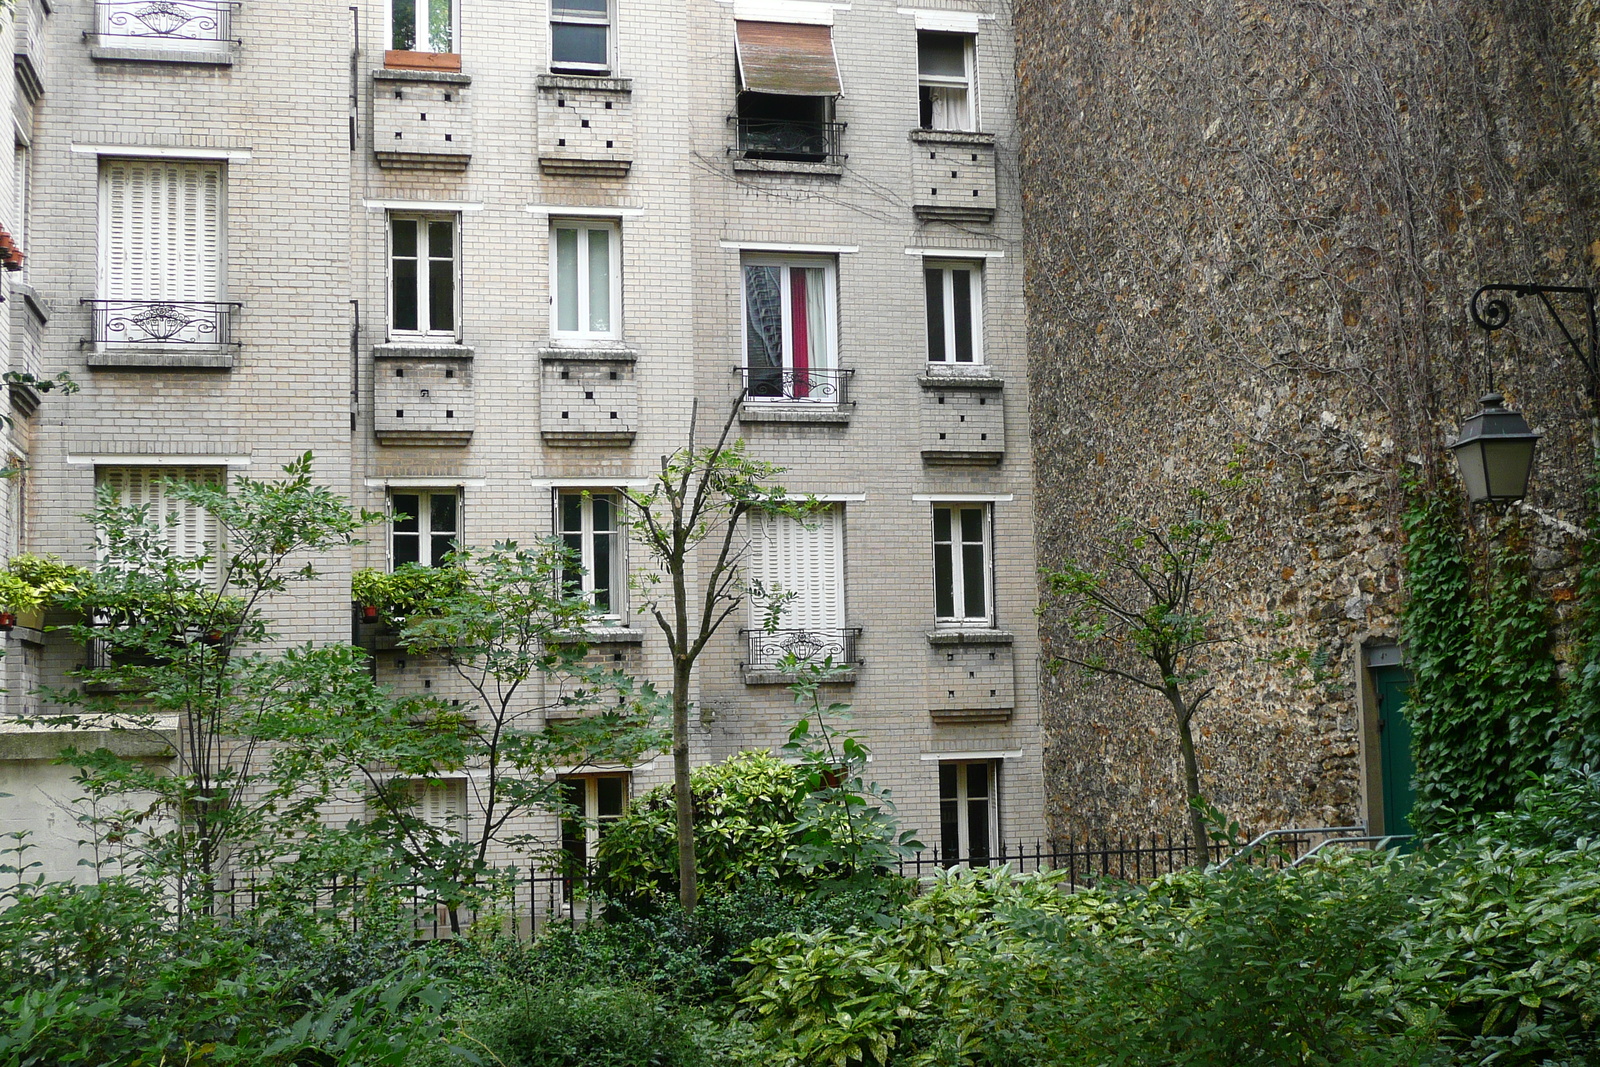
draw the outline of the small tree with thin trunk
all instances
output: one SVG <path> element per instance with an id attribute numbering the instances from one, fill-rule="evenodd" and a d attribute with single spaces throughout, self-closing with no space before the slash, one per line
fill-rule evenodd
<path id="1" fill-rule="evenodd" d="M 754 509 L 800 515 L 807 510 L 807 502 L 789 499 L 783 487 L 769 484 L 783 469 L 747 457 L 742 440 L 729 440 L 744 395 L 738 396 L 712 446 L 697 446 L 697 403 L 692 410 L 687 444 L 663 460 L 649 487 L 622 491 L 629 508 L 628 528 L 655 563 L 655 571 L 635 580 L 665 637 L 672 660 L 672 744 L 680 900 L 685 910 L 693 910 L 698 894 L 694 842 L 689 743 L 690 686 L 696 662 L 717 630 L 744 602 L 747 591 L 740 566 L 745 546 L 740 521 Z M 781 591 L 770 601 L 782 605 Z"/>
<path id="2" fill-rule="evenodd" d="M 1206 493 L 1195 491 L 1191 516 L 1164 526 L 1123 518 L 1099 539 L 1098 565 L 1071 558 L 1045 577 L 1064 614 L 1067 633 L 1077 644 L 1077 652 L 1062 657 L 1053 666 L 1073 665 L 1088 676 L 1111 676 L 1160 695 L 1168 703 L 1177 729 L 1191 833 L 1203 856 L 1208 838 L 1192 725 L 1194 718 L 1215 687 L 1207 684 L 1210 653 L 1216 645 L 1238 641 L 1237 635 L 1222 632 L 1215 609 L 1206 596 L 1223 568 L 1220 554 L 1234 540 L 1227 521 L 1205 517 Z"/>

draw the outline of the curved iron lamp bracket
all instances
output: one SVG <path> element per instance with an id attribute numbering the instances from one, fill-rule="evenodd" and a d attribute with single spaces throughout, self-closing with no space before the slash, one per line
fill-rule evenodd
<path id="1" fill-rule="evenodd" d="M 1480 287 L 1474 294 L 1468 307 L 1474 324 L 1491 333 L 1505 327 L 1512 317 L 1512 306 L 1506 297 L 1537 297 L 1559 329 L 1572 353 L 1586 369 L 1591 397 L 1600 398 L 1600 336 L 1597 332 L 1595 290 L 1584 286 L 1550 286 L 1526 284 L 1491 284 Z M 1582 343 L 1551 300 L 1551 295 L 1577 295 L 1584 297 L 1586 344 Z"/>

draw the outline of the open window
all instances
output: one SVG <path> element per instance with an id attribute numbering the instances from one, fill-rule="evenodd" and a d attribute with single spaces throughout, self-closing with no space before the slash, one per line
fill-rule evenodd
<path id="1" fill-rule="evenodd" d="M 385 66 L 391 68 L 460 71 L 461 64 L 458 46 L 457 7 L 455 0 L 389 0 L 389 46 L 385 56 Z"/>
<path id="2" fill-rule="evenodd" d="M 842 378 L 836 357 L 835 259 L 824 257 L 753 255 L 743 259 L 744 337 L 747 398 L 753 401 L 800 402 L 838 406 L 842 399 Z"/>
<path id="3" fill-rule="evenodd" d="M 812 163 L 835 163 L 842 160 L 840 141 L 841 124 L 834 122 L 834 105 L 842 90 L 829 25 L 736 21 L 737 58 L 741 91 L 737 99 L 738 150 L 743 158 Z"/>
<path id="4" fill-rule="evenodd" d="M 920 124 L 923 129 L 938 130 L 970 131 L 977 129 L 974 85 L 975 39 L 971 34 L 926 31 L 918 31 L 919 96 Z"/>

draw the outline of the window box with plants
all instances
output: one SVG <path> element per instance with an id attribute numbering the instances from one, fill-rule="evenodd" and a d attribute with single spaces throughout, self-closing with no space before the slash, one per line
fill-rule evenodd
<path id="1" fill-rule="evenodd" d="M 0 631 L 8 631 L 18 626 L 35 630 L 43 630 L 45 614 L 49 610 L 64 606 L 81 593 L 90 576 L 87 568 L 66 563 L 53 556 L 20 554 L 10 559 L 0 574 Z"/>
<path id="2" fill-rule="evenodd" d="M 381 625 L 396 632 L 403 629 L 410 617 L 432 615 L 432 607 L 458 594 L 462 588 L 463 576 L 460 568 L 449 566 L 434 567 L 415 564 L 405 564 L 392 571 L 383 571 L 371 568 L 358 569 L 352 576 L 352 598 L 362 622 Z"/>

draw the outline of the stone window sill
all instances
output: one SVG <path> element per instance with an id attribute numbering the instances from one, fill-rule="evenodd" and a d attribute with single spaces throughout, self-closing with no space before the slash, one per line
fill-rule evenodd
<path id="1" fill-rule="evenodd" d="M 377 359 L 428 359 L 451 360 L 471 360 L 476 352 L 472 347 L 458 344 L 431 344 L 416 342 L 390 342 L 373 346 L 373 356 Z"/>
<path id="2" fill-rule="evenodd" d="M 830 177 L 841 177 L 844 172 L 844 164 L 774 160 L 734 159 L 733 170 L 740 173 L 776 173 Z"/>
<path id="3" fill-rule="evenodd" d="M 236 350 L 235 346 L 201 345 L 143 346 L 130 345 L 125 347 L 102 347 L 91 349 L 86 358 L 87 366 L 92 369 L 163 370 L 185 369 L 204 370 L 232 370 L 236 361 Z"/>
<path id="4" fill-rule="evenodd" d="M 814 406 L 804 407 L 792 405 L 746 403 L 740 407 L 739 419 L 741 423 L 768 423 L 846 425 L 851 421 L 852 413 L 850 407 Z"/>
<path id="5" fill-rule="evenodd" d="M 230 41 L 227 47 L 203 48 L 179 48 L 131 44 L 103 44 L 91 34 L 89 52 L 90 58 L 97 61 L 173 64 L 226 67 L 235 64 L 236 52 Z"/>
<path id="6" fill-rule="evenodd" d="M 929 644 L 934 647 L 958 646 L 1011 645 L 1015 640 L 1015 635 L 1011 632 L 994 629 L 962 628 L 954 628 L 946 630 L 935 630 L 926 634 Z"/>
<path id="7" fill-rule="evenodd" d="M 758 686 L 783 686 L 792 685 L 798 678 L 797 674 L 772 670 L 746 670 L 744 674 L 745 685 Z M 852 685 L 858 680 L 858 668 L 851 667 L 829 675 L 822 684 L 829 685 L 837 684 Z"/>

